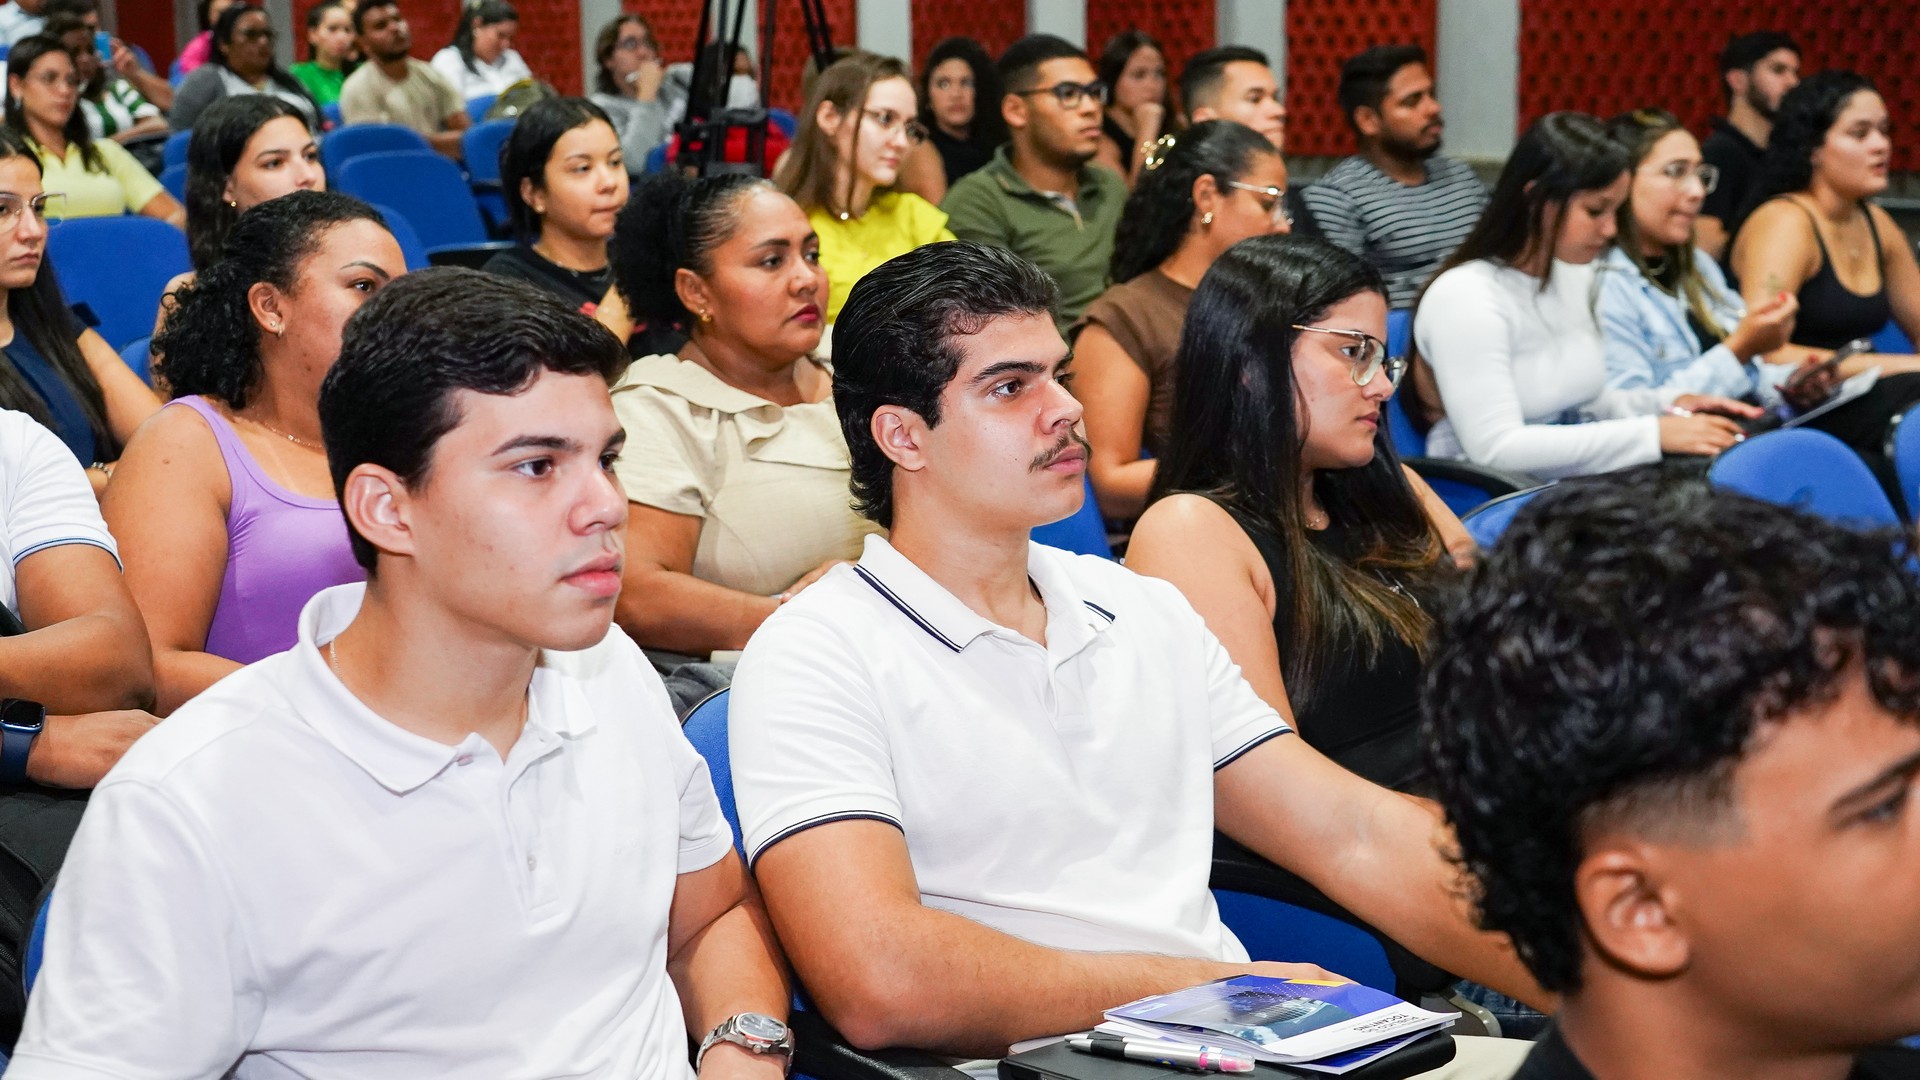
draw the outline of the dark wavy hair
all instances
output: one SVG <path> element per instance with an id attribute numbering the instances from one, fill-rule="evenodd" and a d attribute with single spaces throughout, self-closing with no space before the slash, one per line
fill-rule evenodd
<path id="1" fill-rule="evenodd" d="M 233 39 L 239 20 L 247 14 L 258 13 L 266 17 L 265 9 L 248 3 L 240 3 L 228 8 L 215 22 L 211 32 L 209 62 L 231 70 L 228 48 Z M 265 76 L 283 91 L 292 93 L 307 104 L 309 116 L 317 119 L 320 115 L 319 107 L 303 84 L 275 60 L 270 60 Z"/>
<path id="2" fill-rule="evenodd" d="M 1780 195 L 1807 190 L 1811 186 L 1813 174 L 1812 158 L 1854 95 L 1864 91 L 1877 91 L 1871 79 L 1848 70 L 1821 71 L 1804 79 L 1782 98 L 1754 187 L 1745 207 L 1748 213 L 1761 203 Z"/>
<path id="3" fill-rule="evenodd" d="M 957 338 L 978 333 L 994 318 L 1040 315 L 1051 317 L 1058 300 L 1058 287 L 1045 272 L 1006 249 L 964 241 L 930 244 L 890 260 L 861 278 L 852 288 L 836 326 L 834 402 L 849 452 L 854 510 L 889 529 L 893 522 L 893 465 L 870 433 L 873 413 L 883 405 L 898 405 L 914 411 L 931 427 L 940 422 L 939 397 L 964 360 Z"/>
<path id="4" fill-rule="evenodd" d="M 459 54 L 468 70 L 477 74 L 473 26 L 476 21 L 484 25 L 493 25 L 504 22 L 520 22 L 517 10 L 506 0 L 469 0 L 462 4 L 454 34 L 450 44 Z"/>
<path id="5" fill-rule="evenodd" d="M 992 58 L 978 41 L 970 37 L 955 36 L 943 39 L 935 44 L 924 59 L 918 84 L 921 122 L 931 131 L 938 127 L 931 106 L 930 81 L 933 70 L 950 59 L 960 59 L 970 68 L 974 82 L 974 112 L 965 141 L 990 151 L 1007 141 L 1008 135 L 1000 107 L 1003 93 L 999 72 Z"/>
<path id="6" fill-rule="evenodd" d="M 343 332 L 341 354 L 322 383 L 317 406 L 336 497 L 354 468 L 370 462 L 393 471 L 405 485 L 415 489 L 429 476 L 435 445 L 462 420 L 455 398 L 462 390 L 491 395 L 515 395 L 545 372 L 596 376 L 610 383 L 626 368 L 627 357 L 618 340 L 606 329 L 547 290 L 513 279 L 460 267 L 437 267 L 406 275 L 374 295 L 350 317 Z M 379 553 L 348 524 L 349 539 L 356 561 L 373 575 Z"/>
<path id="7" fill-rule="evenodd" d="M 299 289 L 301 267 L 319 247 L 328 231 L 347 222 L 365 220 L 386 227 L 383 217 L 366 202 L 335 192 L 297 191 L 251 208 L 239 217 L 228 234 L 221 258 L 198 273 L 195 280 L 178 291 L 151 348 L 165 359 L 165 373 L 173 396 L 201 395 L 221 401 L 234 410 L 243 409 L 259 385 L 263 372 L 259 349 L 262 331 L 251 312 L 247 294 L 255 283 L 266 282 L 287 293 Z"/>
<path id="8" fill-rule="evenodd" d="M 712 272 L 711 253 L 733 235 L 740 201 L 755 189 L 777 190 L 768 180 L 740 173 L 690 179 L 673 170 L 645 175 L 634 182 L 627 206 L 622 210 L 608 251 L 614 282 L 635 320 L 646 320 L 652 330 L 685 325 L 690 316 L 674 287 L 675 272 L 684 267 L 704 276 Z"/>
<path id="9" fill-rule="evenodd" d="M 59 38 L 46 34 L 37 34 L 17 41 L 6 55 L 8 78 L 19 77 L 24 83 L 30 76 L 34 65 L 46 55 L 57 53 L 72 63 L 72 57 Z M 93 139 L 77 96 L 74 107 L 62 127 L 62 134 L 69 144 L 79 147 L 84 170 L 100 174 L 107 168 Z M 39 149 L 37 141 L 33 139 L 21 100 L 13 96 L 9 88 L 6 97 L 4 126 L 16 134 L 30 146 Z"/>
<path id="10" fill-rule="evenodd" d="M 1424 651 L 1432 623 L 1414 596 L 1431 590 L 1446 566 L 1443 548 L 1382 427 L 1369 465 L 1314 473 L 1313 488 L 1328 516 L 1355 535 L 1360 556 L 1349 563 L 1324 551 L 1309 538 L 1300 495 L 1308 417 L 1292 365 L 1298 324 L 1315 325 L 1335 304 L 1367 292 L 1385 296 L 1385 283 L 1370 262 L 1317 238 L 1273 235 L 1234 244 L 1208 271 L 1192 297 L 1174 361 L 1175 385 L 1167 446 L 1156 473 L 1148 504 L 1175 493 L 1199 493 L 1227 508 L 1244 527 L 1275 537 L 1289 564 L 1275 569 L 1276 631 L 1283 676 L 1296 709 L 1310 711 L 1318 699 L 1322 670 L 1333 657 L 1355 656 L 1369 663 L 1393 637 Z"/>
<path id="11" fill-rule="evenodd" d="M 524 243 L 532 243 L 540 236 L 542 220 L 525 201 L 520 191 L 522 179 L 530 181 L 536 189 L 544 188 L 546 167 L 559 140 L 568 132 L 597 121 L 606 124 L 617 136 L 618 130 L 603 109 L 583 97 L 555 97 L 541 100 L 522 113 L 499 152 L 501 191 L 513 233 Z"/>
<path id="12" fill-rule="evenodd" d="M 289 116 L 308 128 L 308 119 L 296 107 L 273 95 L 250 94 L 226 97 L 208 107 L 196 123 L 187 149 L 188 177 L 185 195 L 189 246 L 193 267 L 203 269 L 219 259 L 238 212 L 224 197 L 225 188 L 249 141 L 268 121 Z"/>
<path id="13" fill-rule="evenodd" d="M 1622 828 L 1656 838 L 1709 835 L 1727 826 L 1740 761 L 1768 730 L 1797 712 L 1830 703 L 1859 669 L 1877 703 L 1909 723 L 1920 721 L 1920 580 L 1911 573 L 1912 537 L 1852 530 L 1806 514 L 1714 488 L 1697 476 L 1649 467 L 1562 483 L 1525 508 L 1474 571 L 1448 614 L 1426 673 L 1424 700 L 1432 771 L 1484 929 L 1507 933 L 1533 976 L 1550 992 L 1578 990 L 1584 948 L 1575 877 L 1593 828 Z"/>
<path id="14" fill-rule="evenodd" d="M 1261 155 L 1279 156 L 1265 136 L 1235 121 L 1212 120 L 1199 123 L 1174 136 L 1174 144 L 1156 166 L 1142 169 L 1135 188 L 1126 203 L 1116 230 L 1110 273 L 1114 284 L 1124 283 L 1160 265 L 1177 251 L 1192 228 L 1195 211 L 1192 186 L 1202 176 L 1212 176 L 1225 195 L 1225 182 L 1242 180 Z"/>
<path id="15" fill-rule="evenodd" d="M 5 291 L 8 315 L 16 334 L 38 350 L 73 394 L 86 418 L 100 460 L 115 460 L 121 449 L 109 423 L 104 395 L 77 342 L 80 327 L 68 308 L 50 259 L 46 259 L 29 287 Z M 52 415 L 46 402 L 4 353 L 0 353 L 0 407 L 26 413 L 44 426 L 53 427 Z M 18 157 L 30 162 L 38 174 L 43 168 L 31 144 L 9 124 L 0 128 L 0 160 Z"/>

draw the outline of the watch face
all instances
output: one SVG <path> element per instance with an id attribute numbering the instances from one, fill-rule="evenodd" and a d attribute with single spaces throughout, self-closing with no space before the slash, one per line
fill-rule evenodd
<path id="1" fill-rule="evenodd" d="M 736 1018 L 736 1027 L 741 1033 L 758 1040 L 775 1041 L 785 1037 L 787 1029 L 785 1024 L 769 1016 L 755 1013 L 743 1013 Z"/>

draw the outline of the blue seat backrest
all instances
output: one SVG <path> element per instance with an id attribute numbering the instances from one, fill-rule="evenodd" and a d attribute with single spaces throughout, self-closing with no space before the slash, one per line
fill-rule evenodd
<path id="1" fill-rule="evenodd" d="M 1411 392 L 1411 381 L 1403 377 L 1401 387 L 1389 400 L 1386 411 L 1389 438 L 1397 454 L 1403 457 L 1425 456 L 1426 439 L 1414 426 L 1405 408 L 1403 394 Z M 1393 309 L 1388 312 L 1386 344 L 1389 356 L 1399 357 L 1407 355 L 1411 342 L 1412 309 Z"/>
<path id="2" fill-rule="evenodd" d="M 152 330 L 166 285 L 175 276 L 192 269 L 184 231 L 154 218 L 127 215 L 116 217 L 84 218 L 66 221 L 51 227 L 47 240 L 47 255 L 70 304 L 85 303 L 99 321 L 95 328 L 116 352 Z"/>
<path id="3" fill-rule="evenodd" d="M 1523 507 L 1551 485 L 1542 486 L 1498 497 L 1475 508 L 1462 516 L 1462 523 L 1480 548 L 1490 550 Z"/>
<path id="4" fill-rule="evenodd" d="M 37 909 L 24 952 L 22 963 L 22 975 L 23 989 L 30 995 L 33 986 L 44 959 L 44 947 L 48 915 L 54 890 L 49 889 L 44 899 Z"/>
<path id="5" fill-rule="evenodd" d="M 471 181 L 475 184 L 498 184 L 501 180 L 500 151 L 515 127 L 516 119 L 501 119 L 482 122 L 468 129 L 462 136 L 463 158 Z"/>
<path id="6" fill-rule="evenodd" d="M 324 121 L 330 126 L 337 127 L 343 123 L 343 117 L 338 101 L 321 105 L 321 114 Z"/>
<path id="7" fill-rule="evenodd" d="M 1911 354 L 1915 352 L 1914 342 L 1909 339 L 1898 323 L 1890 320 L 1873 338 L 1873 347 L 1875 352 L 1893 354 Z"/>
<path id="8" fill-rule="evenodd" d="M 320 145 L 322 161 L 331 182 L 335 180 L 341 167 L 351 159 L 366 154 L 410 150 L 432 152 L 431 146 L 424 137 L 410 128 L 393 124 L 349 124 L 327 134 Z"/>
<path id="9" fill-rule="evenodd" d="M 411 271 L 424 269 L 431 265 L 425 246 L 403 213 L 391 207 L 373 204 L 375 210 L 379 212 L 385 220 L 389 231 L 394 237 L 402 252 L 406 268 Z"/>
<path id="10" fill-rule="evenodd" d="M 1920 406 L 1915 406 L 1897 420 L 1889 441 L 1888 456 L 1892 459 L 1898 478 L 1900 489 L 1914 517 L 1920 521 Z"/>
<path id="11" fill-rule="evenodd" d="M 158 178 L 167 191 L 178 201 L 185 202 L 189 168 L 184 164 L 166 166 Z"/>
<path id="12" fill-rule="evenodd" d="M 689 712 L 683 724 L 683 732 L 695 749 L 705 760 L 724 815 L 733 831 L 736 848 L 742 847 L 742 836 L 731 777 L 727 724 L 730 689 L 722 689 L 709 696 Z"/>
<path id="13" fill-rule="evenodd" d="M 163 144 L 162 154 L 163 168 L 169 168 L 177 165 L 183 167 L 187 164 L 189 147 L 192 135 L 191 129 L 172 133 Z"/>
<path id="14" fill-rule="evenodd" d="M 1090 478 L 1083 475 L 1084 499 L 1079 509 L 1072 515 L 1060 521 L 1034 528 L 1030 537 L 1036 542 L 1076 553 L 1111 558 L 1113 553 L 1107 537 L 1104 520 L 1100 512 Z"/>
<path id="15" fill-rule="evenodd" d="M 119 351 L 124 363 L 148 385 L 152 385 L 151 366 L 151 337 L 142 337 L 130 343 Z"/>
<path id="16" fill-rule="evenodd" d="M 776 108 L 768 108 L 768 116 L 771 124 L 786 135 L 790 139 L 794 137 L 797 129 L 797 117 L 788 110 Z"/>
<path id="17" fill-rule="evenodd" d="M 1223 922 L 1239 938 L 1252 960 L 1317 964 L 1327 970 L 1390 994 L 1396 993 L 1396 979 L 1386 953 L 1372 936 L 1347 922 L 1268 897 L 1217 888 L 1212 891 Z"/>
<path id="18" fill-rule="evenodd" d="M 351 158 L 336 172 L 330 170 L 329 179 L 336 190 L 400 212 L 410 223 L 429 253 L 441 247 L 481 244 L 490 240 L 466 180 L 452 161 L 430 150 L 373 152 Z"/>
<path id="19" fill-rule="evenodd" d="M 497 99 L 497 94 L 486 94 L 467 99 L 466 108 L 470 118 L 476 125 L 482 122 Z"/>
<path id="20" fill-rule="evenodd" d="M 1897 527 L 1904 524 L 1871 471 L 1853 451 L 1832 435 L 1806 428 L 1774 431 L 1749 439 L 1721 453 L 1709 469 L 1709 479 L 1716 485 L 1774 503 L 1801 509 L 1845 525 Z"/>
<path id="21" fill-rule="evenodd" d="M 667 142 L 662 142 L 648 152 L 645 163 L 644 171 L 648 173 L 662 172 L 667 168 L 668 146 Z"/>

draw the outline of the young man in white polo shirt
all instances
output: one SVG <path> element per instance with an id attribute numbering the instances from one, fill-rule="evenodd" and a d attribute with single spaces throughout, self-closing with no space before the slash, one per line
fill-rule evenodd
<path id="1" fill-rule="evenodd" d="M 620 575 L 626 502 L 610 469 L 624 439 L 607 394 L 625 353 L 606 331 L 533 287 L 467 270 L 430 270 L 392 284 L 354 316 L 319 402 L 328 455 L 367 584 L 324 590 L 302 612 L 297 646 L 224 679 L 141 742 L 97 791 L 54 894 L 43 967 L 10 1074 L 18 1078 L 71 1077 L 588 1077 L 686 1080 L 688 1038 L 705 1036 L 704 1080 L 781 1080 L 788 1050 L 782 965 L 701 761 L 683 738 L 650 665 L 610 623 Z"/>
<path id="2" fill-rule="evenodd" d="M 927 246 L 885 264 L 856 285 L 837 330 L 835 397 L 850 450 L 855 504 L 892 534 L 870 538 L 858 566 L 837 568 L 770 618 L 750 642 L 736 674 L 730 715 L 733 772 L 748 854 L 794 968 L 828 1019 L 859 1046 L 912 1046 L 956 1055 L 999 1056 L 1017 1041 L 1087 1028 L 1118 1003 L 1240 972 L 1300 972 L 1299 965 L 1253 963 L 1220 919 L 1207 886 L 1216 825 L 1447 969 L 1545 1004 L 1504 940 L 1472 928 L 1430 809 L 1347 774 L 1305 744 L 1252 692 L 1192 607 L 1172 588 L 1103 561 L 1029 544 L 1030 528 L 1072 514 L 1083 496 L 1081 409 L 1064 387 L 1070 356 L 1050 317 L 1054 286 L 1037 268 L 1002 250 L 960 242 Z M 1510 1074 L 1525 1047 L 1467 1047 L 1471 1076 Z"/>

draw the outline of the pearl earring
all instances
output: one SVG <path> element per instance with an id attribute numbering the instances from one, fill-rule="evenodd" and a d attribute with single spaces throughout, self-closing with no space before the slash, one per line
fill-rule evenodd
<path id="1" fill-rule="evenodd" d="M 1213 212 L 1209 211 L 1203 214 L 1202 219 L 1202 223 L 1203 227 L 1210 227 L 1213 221 L 1214 216 Z"/>

